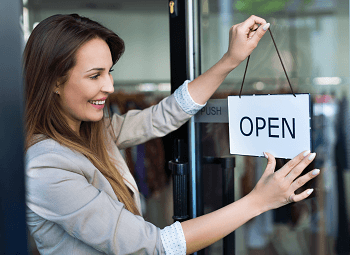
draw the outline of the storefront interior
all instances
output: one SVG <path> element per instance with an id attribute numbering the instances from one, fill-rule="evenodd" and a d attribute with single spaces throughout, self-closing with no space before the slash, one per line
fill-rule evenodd
<path id="1" fill-rule="evenodd" d="M 349 50 L 349 1 L 331 0 L 270 1 L 266 0 L 199 0 L 200 15 L 198 19 L 200 30 L 200 61 L 202 73 L 218 61 L 228 48 L 229 28 L 234 24 L 240 23 L 253 14 L 261 17 L 271 23 L 271 29 L 295 93 L 309 93 L 311 98 L 312 128 L 312 148 L 317 155 L 312 167 L 321 169 L 321 175 L 308 185 L 316 190 L 313 195 L 304 201 L 267 212 L 253 219 L 235 231 L 236 254 L 243 255 L 271 254 L 276 255 L 323 255 L 350 254 L 350 109 Z M 54 14 L 77 13 L 97 21 L 114 31 L 125 41 L 126 51 L 114 68 L 113 74 L 115 91 L 111 96 L 111 112 L 122 114 L 131 109 L 143 109 L 156 103 L 171 93 L 170 74 L 169 1 L 155 0 L 23 0 L 23 26 L 26 39 L 38 22 Z M 137 182 L 142 196 L 144 218 L 161 228 L 173 223 L 173 206 L 171 172 L 166 166 L 165 152 L 170 145 L 160 138 L 124 151 L 124 155 Z M 203 123 L 201 140 L 204 156 L 233 156 L 236 161 L 234 177 L 236 200 L 251 192 L 265 167 L 267 159 L 229 154 L 228 124 L 219 123 Z M 290 94 L 290 88 L 270 36 L 266 34 L 252 54 L 244 85 L 243 94 Z M 219 166 L 203 166 L 203 197 L 205 214 L 222 206 L 222 178 Z M 244 62 L 227 77 L 212 99 L 223 99 L 239 93 L 245 66 Z M 203 254 L 217 255 L 222 254 L 222 241 L 206 248 Z M 30 240 L 31 252 L 37 255 L 34 241 Z M 278 159 L 278 165 L 284 164 L 286 159 Z"/>

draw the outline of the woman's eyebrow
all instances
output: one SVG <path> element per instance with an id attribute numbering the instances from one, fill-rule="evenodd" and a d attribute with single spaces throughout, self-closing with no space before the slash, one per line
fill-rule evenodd
<path id="1" fill-rule="evenodd" d="M 85 72 L 96 71 L 103 71 L 106 69 L 104 68 L 93 68 L 87 71 Z"/>

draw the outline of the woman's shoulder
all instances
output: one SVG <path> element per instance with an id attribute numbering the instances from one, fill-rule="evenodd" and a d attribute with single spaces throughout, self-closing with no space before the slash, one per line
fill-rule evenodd
<path id="1" fill-rule="evenodd" d="M 25 155 L 27 164 L 28 163 L 35 158 L 42 157 L 46 157 L 50 156 L 55 157 L 63 157 L 71 160 L 74 161 L 79 158 L 85 158 L 82 154 L 69 148 L 50 138 L 46 138 L 42 136 L 38 137 L 35 138 L 38 139 L 36 143 L 29 147 Z"/>

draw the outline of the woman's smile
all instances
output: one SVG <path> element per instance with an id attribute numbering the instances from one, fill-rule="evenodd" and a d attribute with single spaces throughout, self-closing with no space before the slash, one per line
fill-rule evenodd
<path id="1" fill-rule="evenodd" d="M 88 101 L 91 105 L 97 109 L 103 109 L 105 105 L 105 100 L 106 102 L 107 97 L 102 98 L 97 100 L 90 100 Z"/>

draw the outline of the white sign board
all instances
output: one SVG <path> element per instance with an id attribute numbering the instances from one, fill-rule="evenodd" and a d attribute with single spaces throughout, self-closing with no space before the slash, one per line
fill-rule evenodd
<path id="1" fill-rule="evenodd" d="M 230 153 L 234 154 L 256 156 L 263 156 L 263 152 L 268 152 L 279 158 L 292 158 L 306 150 L 311 150 L 311 141 L 310 94 L 296 94 L 296 97 L 289 94 L 281 94 L 279 95 L 253 95 L 233 96 L 228 97 L 229 126 L 230 146 Z"/>

